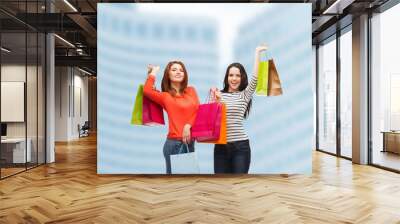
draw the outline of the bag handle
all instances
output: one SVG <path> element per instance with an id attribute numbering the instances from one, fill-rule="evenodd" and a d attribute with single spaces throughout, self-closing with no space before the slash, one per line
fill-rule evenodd
<path id="1" fill-rule="evenodd" d="M 189 147 L 187 143 L 182 143 L 179 149 L 179 154 L 185 153 L 189 153 Z M 186 152 L 185 152 L 181 149 L 186 148 Z"/>
<path id="2" fill-rule="evenodd" d="M 213 94 L 212 93 L 211 87 L 207 95 L 205 102 L 206 104 L 212 102 L 216 102 L 215 99 L 215 95 Z"/>
<path id="3" fill-rule="evenodd" d="M 268 51 L 263 51 L 262 53 L 261 51 L 260 58 L 260 62 L 264 61 L 268 61 L 269 60 L 269 56 L 268 58 L 269 54 L 266 52 Z"/>

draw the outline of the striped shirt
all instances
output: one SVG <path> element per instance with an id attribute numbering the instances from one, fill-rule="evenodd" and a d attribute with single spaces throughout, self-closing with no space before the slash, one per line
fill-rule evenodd
<path id="1" fill-rule="evenodd" d="M 253 76 L 249 84 L 244 91 L 237 92 L 231 93 L 227 93 L 221 92 L 221 102 L 225 103 L 227 111 L 226 115 L 227 117 L 227 142 L 231 142 L 243 140 L 247 140 L 248 137 L 244 130 L 243 124 L 244 116 L 246 110 L 249 102 L 252 98 L 253 94 L 255 91 L 257 83 L 257 77 Z"/>

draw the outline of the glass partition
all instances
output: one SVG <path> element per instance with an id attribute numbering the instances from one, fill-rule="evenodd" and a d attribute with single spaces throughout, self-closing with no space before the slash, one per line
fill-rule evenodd
<path id="1" fill-rule="evenodd" d="M 340 38 L 340 112 L 341 132 L 340 130 L 341 148 L 340 146 L 341 155 L 348 158 L 352 158 L 352 36 L 351 25 L 348 30 L 344 31 Z"/>
<path id="2" fill-rule="evenodd" d="M 27 127 L 26 122 L 26 81 L 27 69 L 26 62 L 27 58 L 26 45 L 26 32 L 11 32 L 7 33 L 3 32 L 1 35 L 1 88 L 1 104 L 0 108 L 1 112 L 2 136 L 1 143 L 1 156 L 2 166 L 1 175 L 4 177 L 26 170 L 26 162 L 30 162 L 31 152 L 26 140 Z"/>
<path id="3" fill-rule="evenodd" d="M 0 178 L 4 178 L 36 166 L 45 162 L 45 68 L 45 61 L 46 57 L 45 46 L 46 42 L 44 34 L 32 27 L 19 21 L 10 14 L 0 13 L 0 42 L 1 50 L 0 65 L 1 97 L 0 114 L 1 128 L 0 161 Z M 43 8 L 45 1 L 0 1 L 0 7 L 9 11 L 13 11 L 16 17 L 23 16 L 25 12 L 32 13 L 43 13 L 46 8 Z"/>
<path id="4" fill-rule="evenodd" d="M 336 154 L 336 84 L 336 41 L 335 37 L 333 37 L 325 43 L 321 44 L 318 49 L 318 73 L 319 77 L 318 82 L 319 87 L 318 90 L 318 114 L 319 118 L 318 127 L 318 144 L 320 150 Z"/>

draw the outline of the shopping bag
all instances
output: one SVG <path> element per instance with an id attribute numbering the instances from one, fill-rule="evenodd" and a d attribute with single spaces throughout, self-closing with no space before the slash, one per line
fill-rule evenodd
<path id="1" fill-rule="evenodd" d="M 270 59 L 269 61 L 269 65 L 268 86 L 268 96 L 276 96 L 281 95 L 283 94 L 282 87 L 278 73 L 274 62 L 273 59 Z"/>
<path id="2" fill-rule="evenodd" d="M 187 144 L 182 144 L 179 151 L 179 154 L 170 155 L 171 165 L 171 173 L 174 174 L 199 174 L 200 172 L 197 157 L 195 152 L 189 152 L 189 148 Z"/>
<path id="3" fill-rule="evenodd" d="M 256 87 L 256 94 L 258 95 L 262 95 L 267 96 L 268 94 L 268 77 L 269 73 L 268 71 L 269 61 L 262 61 L 259 63 L 258 78 L 258 79 Z"/>
<path id="4" fill-rule="evenodd" d="M 198 141 L 214 141 L 219 139 L 221 125 L 222 107 L 222 103 L 208 103 L 204 104 L 200 104 L 197 113 L 195 121 L 193 126 L 191 129 L 191 133 L 192 137 Z"/>
<path id="5" fill-rule="evenodd" d="M 143 109 L 143 85 L 139 85 L 139 87 L 136 96 L 134 106 L 131 117 L 131 124 L 134 125 L 142 125 L 143 123 L 142 115 Z"/>
<path id="6" fill-rule="evenodd" d="M 221 125 L 220 130 L 220 132 L 219 139 L 218 139 L 214 141 L 204 141 L 204 143 L 224 144 L 227 144 L 227 135 L 226 130 L 227 132 L 226 121 L 226 105 L 224 104 L 222 104 Z"/>
<path id="7" fill-rule="evenodd" d="M 142 117 L 143 125 L 154 126 L 159 125 L 163 125 L 165 124 L 164 120 L 163 109 L 160 105 L 151 100 L 147 97 L 143 95 L 143 102 Z"/>
<path id="8" fill-rule="evenodd" d="M 258 80 L 256 88 L 256 93 L 257 95 L 266 96 L 275 96 L 282 95 L 283 93 L 281 84 L 279 76 L 273 59 L 271 59 L 267 61 L 263 61 L 259 63 Z"/>

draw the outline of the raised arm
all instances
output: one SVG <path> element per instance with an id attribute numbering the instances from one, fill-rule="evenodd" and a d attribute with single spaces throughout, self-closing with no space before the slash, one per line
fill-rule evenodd
<path id="1" fill-rule="evenodd" d="M 244 97 L 246 101 L 249 101 L 254 93 L 257 85 L 258 73 L 260 60 L 261 52 L 267 50 L 267 46 L 264 44 L 263 44 L 255 48 L 255 57 L 253 74 L 250 81 L 248 85 L 244 91 Z"/>
<path id="2" fill-rule="evenodd" d="M 144 95 L 153 101 L 164 107 L 164 97 L 162 92 L 158 91 L 154 88 L 155 78 L 156 80 L 156 75 L 159 70 L 159 66 L 155 66 L 149 65 L 148 68 L 148 76 L 145 83 L 143 91 Z"/>

